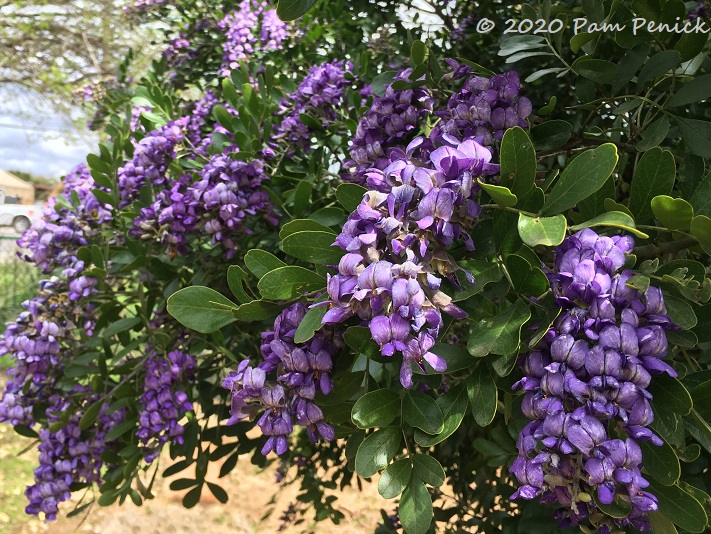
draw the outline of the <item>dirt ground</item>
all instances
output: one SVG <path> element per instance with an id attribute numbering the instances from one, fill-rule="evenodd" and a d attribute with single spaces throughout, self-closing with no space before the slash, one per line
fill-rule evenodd
<path id="1" fill-rule="evenodd" d="M 31 534 L 40 533 L 63 534 L 77 533 L 110 534 L 246 534 L 283 532 L 287 534 L 307 533 L 330 534 L 356 534 L 373 532 L 380 518 L 380 507 L 393 508 L 394 502 L 384 500 L 378 495 L 376 484 L 366 484 L 362 493 L 350 488 L 338 493 L 338 508 L 345 516 L 340 525 L 333 525 L 329 520 L 315 524 L 308 515 L 300 524 L 284 524 L 279 518 L 294 500 L 298 492 L 297 485 L 281 487 L 275 483 L 276 464 L 262 471 L 251 464 L 248 457 L 241 458 L 234 471 L 218 481 L 231 498 L 224 506 L 215 500 L 206 487 L 199 505 L 189 510 L 181 506 L 182 493 L 169 490 L 170 479 L 157 479 L 154 489 L 155 498 L 138 507 L 129 502 L 108 507 L 96 506 L 74 518 L 61 517 L 56 522 L 46 523 L 25 515 L 23 509 L 25 505 L 24 489 L 32 480 L 32 473 L 36 460 L 36 452 L 31 450 L 18 457 L 17 453 L 30 444 L 31 440 L 17 436 L 9 426 L 0 423 L 0 534 Z M 207 480 L 217 481 L 219 466 L 211 466 Z M 65 514 L 72 510 L 72 505 L 66 502 L 62 508 Z M 162 468 L 171 464 L 167 456 L 162 463 Z M 274 510 L 269 517 L 264 517 L 269 510 Z"/>

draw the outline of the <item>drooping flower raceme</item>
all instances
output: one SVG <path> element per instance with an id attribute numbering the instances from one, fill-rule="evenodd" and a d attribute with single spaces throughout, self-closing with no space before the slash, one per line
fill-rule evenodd
<path id="1" fill-rule="evenodd" d="M 279 456 L 288 450 L 288 436 L 293 432 L 294 424 L 305 428 L 311 440 L 316 442 L 320 437 L 330 442 L 335 436 L 333 427 L 325 422 L 322 410 L 314 401 L 317 391 L 327 395 L 333 389 L 329 374 L 333 365 L 333 357 L 343 345 L 342 339 L 333 328 L 323 328 L 307 342 L 298 344 L 294 342 L 295 331 L 307 312 L 305 303 L 296 303 L 283 311 L 275 321 L 273 330 L 262 334 L 261 352 L 263 359 L 257 366 L 252 366 L 248 359 L 241 362 L 236 372 L 232 372 L 223 382 L 223 386 L 232 392 L 230 425 L 262 413 L 257 423 L 263 434 L 268 437 L 261 451 L 265 455 L 274 450 Z"/>
<path id="2" fill-rule="evenodd" d="M 192 378 L 196 370 L 196 362 L 193 357 L 178 350 L 169 351 L 167 358 L 149 346 L 149 355 L 144 365 L 146 369 L 143 392 L 140 401 L 143 408 L 139 415 L 139 428 L 136 434 L 147 452 L 145 458 L 147 462 L 151 462 L 156 458 L 162 446 L 169 440 L 182 444 L 183 427 L 179 422 L 180 418 L 194 407 L 185 390 L 186 385 Z"/>
<path id="3" fill-rule="evenodd" d="M 451 137 L 452 145 L 443 145 L 431 151 L 419 148 L 430 144 L 431 140 L 417 137 L 404 152 L 393 150 L 390 155 L 400 157 L 383 170 L 373 169 L 366 175 L 366 182 L 372 188 L 345 224 L 335 242 L 345 253 L 338 266 L 338 274 L 328 278 L 329 310 L 322 319 L 325 324 L 339 323 L 354 315 L 367 323 L 384 356 L 403 355 L 400 378 L 403 387 L 412 387 L 412 363 L 425 371 L 425 360 L 438 372 L 446 369 L 444 360 L 431 352 L 443 323 L 441 312 L 460 318 L 467 316 L 440 288 L 443 276 L 460 285 L 456 275 L 458 267 L 445 248 L 459 241 L 470 250 L 475 248 L 467 230 L 473 226 L 481 209 L 471 196 L 478 190 L 477 177 L 498 172 L 498 166 L 490 163 L 491 153 L 471 138 L 459 143 Z"/>
<path id="4" fill-rule="evenodd" d="M 626 285 L 634 272 L 623 269 L 627 252 L 632 251 L 633 241 L 628 237 L 603 237 L 588 228 L 566 239 L 556 251 L 555 269 L 549 276 L 558 303 L 562 309 L 561 314 L 541 341 L 520 363 L 525 377 L 514 386 L 525 391 L 522 407 L 524 414 L 532 420 L 522 431 L 518 441 L 519 455 L 511 469 L 522 485 L 511 498 L 533 499 L 540 496 L 541 502 L 558 503 L 561 507 L 555 514 L 563 526 L 575 525 L 589 517 L 599 527 L 607 530 L 630 527 L 640 530 L 650 529 L 646 513 L 657 508 L 657 499 L 644 489 L 649 485 L 641 474 L 642 454 L 638 442 L 644 440 L 660 446 L 662 441 L 648 427 L 654 418 L 647 389 L 654 376 L 664 372 L 676 377 L 675 371 L 663 359 L 668 351 L 665 330 L 673 327 L 665 308 L 661 290 L 651 285 L 644 293 Z M 608 524 L 601 514 L 595 514 L 594 494 L 602 505 L 624 500 L 632 509 L 629 515 Z"/>

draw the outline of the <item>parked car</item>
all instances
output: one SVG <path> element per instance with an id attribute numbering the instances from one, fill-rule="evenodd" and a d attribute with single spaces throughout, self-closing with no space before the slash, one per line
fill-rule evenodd
<path id="1" fill-rule="evenodd" d="M 12 197 L 5 197 L 0 193 L 0 226 L 11 226 L 19 235 L 30 227 L 32 223 L 40 217 L 42 213 L 42 207 L 35 205 L 24 205 L 16 203 L 16 199 Z"/>

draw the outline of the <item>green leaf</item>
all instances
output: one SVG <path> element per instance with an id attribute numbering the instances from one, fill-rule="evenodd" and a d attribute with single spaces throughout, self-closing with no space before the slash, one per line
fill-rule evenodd
<path id="1" fill-rule="evenodd" d="M 345 208 L 347 212 L 352 212 L 356 210 L 363 198 L 363 197 L 368 190 L 360 185 L 347 183 L 339 185 L 336 191 L 336 197 L 340 204 Z"/>
<path id="2" fill-rule="evenodd" d="M 500 173 L 502 185 L 507 187 L 517 196 L 523 196 L 533 187 L 536 171 L 536 156 L 533 144 L 527 133 L 521 127 L 514 127 L 506 130 L 501 142 L 500 157 L 501 169 Z M 498 200 L 492 195 L 497 204 Z"/>
<path id="3" fill-rule="evenodd" d="M 435 487 L 441 486 L 445 480 L 445 473 L 439 461 L 428 454 L 416 454 L 411 456 L 415 476 L 416 476 L 425 483 Z"/>
<path id="4" fill-rule="evenodd" d="M 606 143 L 596 148 L 586 151 L 577 156 L 568 164 L 550 193 L 542 211 L 541 215 L 551 215 L 561 213 L 596 192 L 602 186 L 612 173 L 618 161 L 617 149 L 614 144 Z"/>
<path id="5" fill-rule="evenodd" d="M 536 150 L 549 150 L 558 148 L 566 143 L 570 139 L 573 128 L 571 124 L 565 121 L 559 120 L 550 120 L 531 128 L 530 135 Z"/>
<path id="6" fill-rule="evenodd" d="M 440 397 L 438 397 L 436 401 L 443 415 L 443 431 L 436 435 L 430 435 L 418 429 L 415 430 L 414 438 L 417 443 L 424 447 L 432 446 L 442 442 L 452 435 L 460 425 L 466 413 L 468 405 L 468 399 L 466 387 L 461 383 Z"/>
<path id="7" fill-rule="evenodd" d="M 516 302 L 493 317 L 479 321 L 471 327 L 467 347 L 470 354 L 476 357 L 481 357 L 491 354 L 508 355 L 516 351 L 519 345 L 521 327 L 527 322 L 531 315 L 530 308 L 518 299 Z"/>
<path id="8" fill-rule="evenodd" d="M 393 80 L 398 73 L 397 71 L 385 71 L 374 78 L 371 84 L 374 96 L 383 97 L 388 86 L 390 86 Z"/>
<path id="9" fill-rule="evenodd" d="M 213 483 L 207 482 L 207 485 L 213 495 L 220 503 L 224 504 L 228 502 L 229 498 L 227 493 L 222 487 L 218 485 Z"/>
<path id="10" fill-rule="evenodd" d="M 408 390 L 404 396 L 402 406 L 402 415 L 404 420 L 412 426 L 420 429 L 427 433 L 432 435 L 440 433 L 444 428 L 443 415 L 441 409 L 433 398 L 421 392 L 414 390 Z"/>
<path id="11" fill-rule="evenodd" d="M 648 516 L 652 529 L 653 534 L 678 534 L 678 532 L 672 521 L 668 519 L 665 515 L 658 511 L 648 511 Z"/>
<path id="12" fill-rule="evenodd" d="M 637 78 L 637 87 L 641 89 L 648 81 L 666 73 L 680 64 L 681 60 L 681 55 L 676 50 L 666 50 L 657 53 L 646 62 L 642 68 Z"/>
<path id="13" fill-rule="evenodd" d="M 355 471 L 360 475 L 366 478 L 373 476 L 380 470 L 387 466 L 392 459 L 399 450 L 402 436 L 400 427 L 386 427 L 376 431 L 365 439 L 358 448 L 355 460 Z"/>
<path id="14" fill-rule="evenodd" d="M 29 438 L 39 438 L 39 434 L 34 430 L 26 425 L 17 424 L 13 426 L 13 429 L 18 435 Z"/>
<path id="15" fill-rule="evenodd" d="M 286 266 L 286 264 L 271 253 L 258 249 L 254 249 L 247 252 L 244 258 L 244 262 L 246 266 L 257 278 L 261 278 L 267 273 L 277 268 Z"/>
<path id="16" fill-rule="evenodd" d="M 699 156 L 706 158 L 711 158 L 711 122 L 699 120 L 676 117 L 677 122 L 679 126 L 682 138 L 691 152 Z"/>
<path id="17" fill-rule="evenodd" d="M 325 278 L 318 274 L 308 269 L 296 266 L 288 266 L 278 268 L 267 273 L 261 278 L 258 284 L 258 288 L 263 298 L 273 300 L 286 300 L 300 295 L 306 292 L 314 291 L 325 287 Z"/>
<path id="18" fill-rule="evenodd" d="M 386 499 L 391 499 L 396 497 L 402 493 L 410 480 L 413 469 L 409 458 L 405 458 L 395 462 L 387 467 L 382 474 L 378 484 L 378 491 L 381 496 Z"/>
<path id="19" fill-rule="evenodd" d="M 378 346 L 373 339 L 368 327 L 352 326 L 347 329 L 343 337 L 346 344 L 358 354 L 364 354 L 370 358 L 380 354 Z"/>
<path id="20" fill-rule="evenodd" d="M 390 389 L 379 389 L 367 393 L 358 399 L 352 408 L 351 417 L 354 424 L 360 428 L 365 429 L 376 427 L 383 427 L 389 424 L 400 415 L 400 410 L 401 400 L 399 395 Z"/>
<path id="21" fill-rule="evenodd" d="M 180 290 L 172 294 L 167 302 L 167 311 L 179 322 L 188 328 L 204 334 L 211 333 L 235 321 L 233 312 L 238 306 L 218 292 L 207 287 L 199 286 L 192 286 Z"/>
<path id="22" fill-rule="evenodd" d="M 199 503 L 201 495 L 202 489 L 202 485 L 199 485 L 187 492 L 182 501 L 183 506 L 188 509 L 194 507 Z"/>
<path id="23" fill-rule="evenodd" d="M 481 186 L 498 205 L 502 207 L 510 207 L 515 205 L 518 201 L 518 197 L 514 194 L 506 187 L 489 184 L 484 183 L 480 178 L 478 182 Z"/>
<path id="24" fill-rule="evenodd" d="M 688 391 L 682 383 L 677 379 L 661 373 L 660 375 L 654 376 L 648 389 L 652 395 L 655 407 L 665 411 L 680 415 L 685 415 L 689 414 L 693 406 L 692 399 Z"/>
<path id="25" fill-rule="evenodd" d="M 587 56 L 583 56 L 575 61 L 572 66 L 575 71 L 580 75 L 595 82 L 602 84 L 610 84 L 614 82 L 617 76 L 617 65 L 611 61 L 591 58 Z"/>
<path id="26" fill-rule="evenodd" d="M 340 208 L 334 207 L 326 207 L 317 211 L 310 216 L 311 219 L 325 226 L 342 225 L 345 219 L 345 213 Z"/>
<path id="27" fill-rule="evenodd" d="M 533 266 L 524 258 L 520 256 L 511 254 L 506 259 L 506 267 L 516 292 L 524 295 L 537 297 L 546 292 L 550 287 L 547 277 L 539 267 Z"/>
<path id="28" fill-rule="evenodd" d="M 85 430 L 89 428 L 93 425 L 97 418 L 104 403 L 101 399 L 88 407 L 85 412 L 80 419 L 78 425 L 81 430 Z"/>
<path id="29" fill-rule="evenodd" d="M 644 131 L 642 132 L 640 141 L 636 145 L 637 151 L 644 152 L 659 145 L 666 138 L 670 126 L 668 116 L 663 115 L 646 127 Z"/>
<path id="30" fill-rule="evenodd" d="M 298 344 L 307 342 L 314 336 L 315 332 L 321 329 L 322 325 L 321 321 L 323 317 L 328 310 L 328 307 L 324 305 L 318 305 L 309 309 L 302 320 L 299 324 L 294 335 L 294 342 Z"/>
<path id="31" fill-rule="evenodd" d="M 682 86 L 668 101 L 666 106 L 671 107 L 684 106 L 693 103 L 702 101 L 711 98 L 711 74 L 706 74 L 693 79 Z"/>
<path id="32" fill-rule="evenodd" d="M 413 478 L 404 490 L 399 504 L 398 513 L 400 521 L 406 534 L 426 534 L 430 527 L 433 515 L 433 511 L 431 497 L 425 485 L 421 482 Z"/>
<path id="33" fill-rule="evenodd" d="M 702 245 L 711 246 L 711 218 L 703 215 L 698 215 L 693 218 L 690 227 L 690 232 Z"/>
<path id="34" fill-rule="evenodd" d="M 128 420 L 130 421 L 125 421 L 113 427 L 108 431 L 104 437 L 105 442 L 110 442 L 126 433 L 135 428 L 136 424 L 136 420 Z"/>
<path id="35" fill-rule="evenodd" d="M 686 201 L 680 198 L 674 198 L 664 195 L 660 195 L 653 198 L 651 202 L 651 208 L 654 215 L 666 228 L 673 230 L 688 229 L 693 218 L 694 212 L 693 207 Z"/>
<path id="36" fill-rule="evenodd" d="M 233 310 L 233 314 L 236 320 L 244 322 L 260 321 L 273 318 L 284 308 L 279 304 L 262 300 L 254 300 L 254 301 L 240 305 L 236 310 Z"/>
<path id="37" fill-rule="evenodd" d="M 576 232 L 585 228 L 600 226 L 614 227 L 623 229 L 635 235 L 644 239 L 650 238 L 648 235 L 636 229 L 634 221 L 632 217 L 626 213 L 618 211 L 610 211 L 583 223 L 569 227 L 571 230 Z"/>
<path id="38" fill-rule="evenodd" d="M 627 517 L 630 513 L 632 509 L 631 503 L 623 500 L 618 497 L 612 504 L 604 504 L 600 502 L 596 491 L 593 495 L 594 500 L 598 508 L 607 515 L 614 518 L 619 519 Z"/>
<path id="39" fill-rule="evenodd" d="M 228 269 L 227 276 L 227 280 L 231 291 L 240 304 L 249 302 L 254 299 L 245 292 L 243 284 L 248 275 L 242 268 L 236 265 L 231 265 Z"/>
<path id="40" fill-rule="evenodd" d="M 644 471 L 660 483 L 667 486 L 675 484 L 679 479 L 681 472 L 679 460 L 673 448 L 665 441 L 659 447 L 648 442 L 641 442 L 640 446 L 642 450 Z"/>
<path id="41" fill-rule="evenodd" d="M 552 217 L 529 217 L 520 212 L 517 225 L 519 235 L 524 243 L 532 247 L 539 245 L 556 246 L 560 244 L 565 237 L 567 222 L 565 216 L 561 215 L 557 215 Z"/>
<path id="42" fill-rule="evenodd" d="M 707 523 L 707 516 L 703 507 L 699 501 L 676 485 L 666 486 L 656 482 L 650 481 L 649 491 L 657 497 L 659 502 L 659 511 L 681 528 L 693 533 L 700 533 L 705 530 Z"/>
<path id="43" fill-rule="evenodd" d="M 480 364 L 471 375 L 467 381 L 467 391 L 471 410 L 477 424 L 483 427 L 488 426 L 493 420 L 496 413 L 498 398 L 498 391 L 495 383 L 486 365 Z"/>
<path id="44" fill-rule="evenodd" d="M 311 202 L 311 196 L 313 188 L 311 183 L 310 183 L 305 180 L 300 180 L 293 192 L 293 213 L 296 215 L 301 216 L 305 211 Z"/>
<path id="45" fill-rule="evenodd" d="M 277 6 L 277 14 L 282 21 L 290 21 L 295 20 L 301 17 L 305 14 L 316 4 L 316 0 L 279 0 Z"/>
<path id="46" fill-rule="evenodd" d="M 412 44 L 410 57 L 415 65 L 420 65 L 424 64 L 427 58 L 429 51 L 427 46 L 422 41 L 416 40 Z"/>
<path id="47" fill-rule="evenodd" d="M 665 296 L 664 301 L 669 315 L 673 322 L 682 327 L 683 330 L 688 330 L 694 328 L 698 322 L 694 310 L 690 304 L 684 300 L 671 296 Z"/>
<path id="48" fill-rule="evenodd" d="M 104 329 L 102 333 L 102 337 L 109 338 L 119 333 L 127 331 L 133 328 L 142 323 L 142 317 L 129 317 L 127 318 L 123 318 L 113 322 Z"/>
<path id="49" fill-rule="evenodd" d="M 708 173 L 703 179 L 695 188 L 690 197 L 689 201 L 693 207 L 697 215 L 702 215 L 711 216 L 711 173 Z"/>
<path id="50" fill-rule="evenodd" d="M 332 229 L 320 223 L 310 219 L 295 219 L 284 225 L 279 233 L 280 238 L 283 240 L 289 236 L 298 232 L 309 231 L 316 231 L 333 234 L 335 240 L 336 233 Z"/>
<path id="51" fill-rule="evenodd" d="M 301 231 L 289 235 L 283 239 L 281 246 L 284 252 L 295 258 L 319 265 L 337 265 L 344 254 L 343 250 L 332 246 L 335 240 L 334 234 L 330 232 L 316 231 Z"/>
<path id="52" fill-rule="evenodd" d="M 638 222 L 643 222 L 652 218 L 651 200 L 658 195 L 669 195 L 673 189 L 676 173 L 676 168 L 673 155 L 669 151 L 656 147 L 644 153 L 637 164 L 632 181 L 630 193 L 629 208 Z"/>
<path id="53" fill-rule="evenodd" d="M 499 265 L 496 263 L 484 260 L 467 260 L 458 262 L 459 266 L 470 272 L 475 279 L 475 283 L 470 286 L 464 277 L 459 277 L 462 284 L 462 290 L 456 291 L 453 297 L 454 302 L 462 301 L 481 291 L 487 284 L 501 280 L 502 274 Z"/>

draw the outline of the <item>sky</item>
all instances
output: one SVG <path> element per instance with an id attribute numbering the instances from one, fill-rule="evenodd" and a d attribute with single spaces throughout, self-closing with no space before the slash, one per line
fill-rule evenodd
<path id="1" fill-rule="evenodd" d="M 51 178 L 58 179 L 84 160 L 87 154 L 95 150 L 98 140 L 91 131 L 80 131 L 65 117 L 53 112 L 49 106 L 36 99 L 30 102 L 26 99 L 18 100 L 17 95 L 0 93 L 0 170 L 20 170 Z M 32 113 L 31 118 L 11 111 L 15 109 L 23 109 L 25 115 Z"/>

